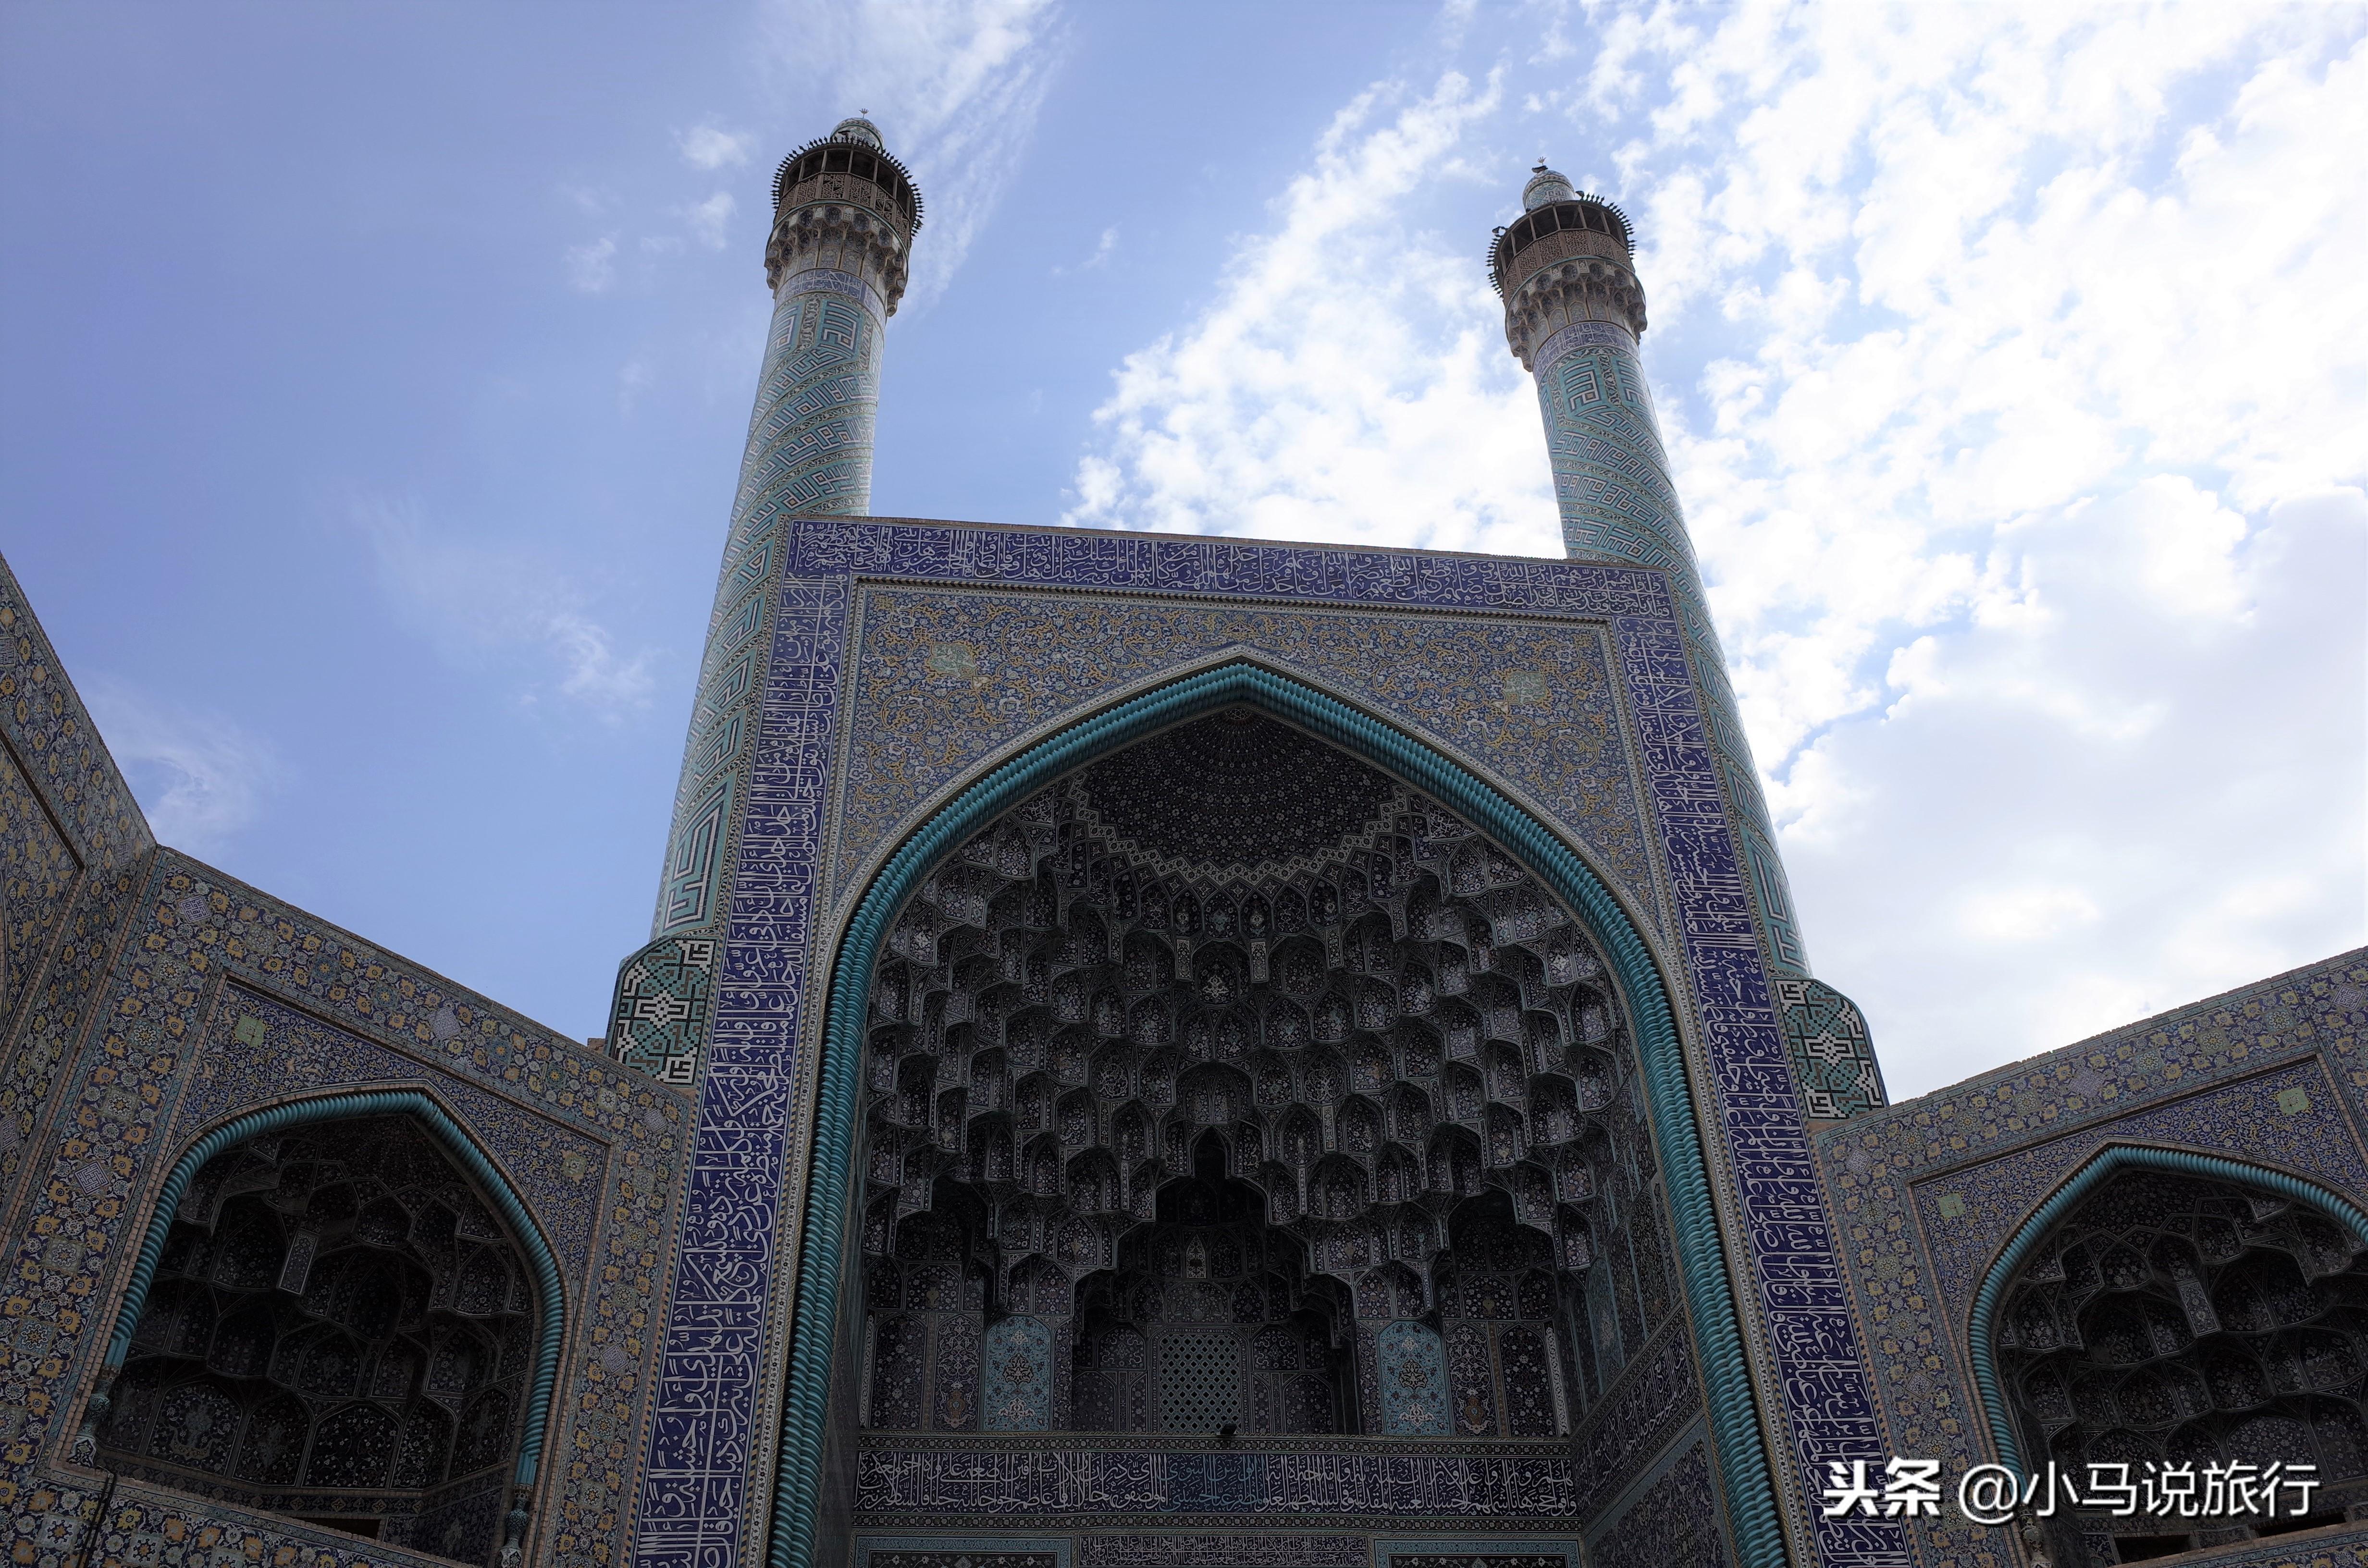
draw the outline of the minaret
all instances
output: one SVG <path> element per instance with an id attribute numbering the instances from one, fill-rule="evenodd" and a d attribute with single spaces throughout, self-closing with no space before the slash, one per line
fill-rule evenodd
<path id="1" fill-rule="evenodd" d="M 825 138 L 795 151 L 781 164 L 773 186 L 774 221 L 765 254 L 766 277 L 776 305 L 734 515 L 734 543 L 752 523 L 788 514 L 863 515 L 869 510 L 873 428 L 885 318 L 894 315 L 906 285 L 909 247 L 921 222 L 921 201 L 906 170 L 884 151 L 877 127 L 864 118 L 849 118 Z"/>
<path id="2" fill-rule="evenodd" d="M 1668 568 L 1727 790 L 1744 824 L 1753 890 L 1777 973 L 1806 976 L 1806 963 L 1772 829 L 1674 486 L 1637 354 L 1646 323 L 1644 291 L 1634 270 L 1632 228 L 1621 209 L 1604 199 L 1575 192 L 1567 179 L 1541 164 L 1524 187 L 1522 218 L 1497 232 L 1488 257 L 1492 281 L 1504 301 L 1508 344 L 1537 381 L 1567 555 L 1573 561 Z"/>
<path id="3" fill-rule="evenodd" d="M 907 282 L 910 244 L 922 221 L 921 200 L 907 170 L 885 151 L 876 125 L 853 117 L 783 160 L 773 184 L 774 220 L 765 252 L 765 275 L 775 302 L 680 777 L 651 943 L 621 966 L 609 1040 L 618 1058 L 673 1082 L 691 1082 L 720 932 L 736 801 L 757 725 L 781 520 L 802 515 L 865 515 L 870 505 L 873 434 L 886 318 L 894 313 Z"/>

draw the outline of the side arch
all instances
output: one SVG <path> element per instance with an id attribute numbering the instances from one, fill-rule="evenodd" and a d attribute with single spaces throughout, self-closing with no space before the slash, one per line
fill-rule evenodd
<path id="1" fill-rule="evenodd" d="M 2214 1178 L 2261 1187 L 2319 1209 L 2346 1228 L 2361 1248 L 2368 1248 L 2368 1213 L 2322 1186 L 2282 1170 L 2212 1154 L 2148 1145 L 2112 1144 L 2092 1156 L 2023 1220 L 1986 1271 L 1970 1310 L 1967 1356 L 1998 1462 L 2020 1473 L 2024 1468 L 2004 1390 L 1998 1374 L 1994 1344 L 1997 1314 L 2018 1272 L 2050 1231 L 2087 1196 L 2116 1174 L 2135 1168 Z"/>
<path id="2" fill-rule="evenodd" d="M 1702 1371 L 1730 1528 L 1743 1568 L 1774 1568 L 1786 1561 L 1770 1469 L 1669 994 L 1645 941 L 1609 888 L 1555 833 L 1489 784 L 1424 742 L 1302 681 L 1243 659 L 1193 673 L 1081 722 L 1000 765 L 953 797 L 884 861 L 855 907 L 835 952 L 821 1040 L 819 1082 L 768 1549 L 768 1568 L 812 1568 L 822 1461 L 865 1015 L 874 966 L 895 915 L 922 879 L 946 855 L 1042 785 L 1156 732 L 1235 704 L 1250 703 L 1392 773 L 1447 805 L 1513 853 L 1599 936 L 1627 997 L 1664 1167 L 1676 1251 Z"/>
<path id="3" fill-rule="evenodd" d="M 98 1389 L 88 1398 L 78 1449 L 94 1440 L 97 1428 L 108 1408 L 108 1389 L 125 1363 L 182 1199 L 198 1173 L 216 1155 L 251 1139 L 298 1126 L 359 1116 L 399 1114 L 413 1118 L 485 1190 L 516 1236 L 534 1273 L 538 1300 L 538 1346 L 520 1432 L 518 1459 L 512 1473 L 513 1506 L 505 1521 L 504 1559 L 514 1560 L 529 1524 L 523 1503 L 538 1474 L 564 1334 L 564 1308 L 560 1269 L 547 1241 L 507 1180 L 437 1101 L 421 1090 L 391 1088 L 348 1092 L 291 1102 L 245 1114 L 211 1130 L 182 1153 L 159 1190 L 106 1348 Z"/>

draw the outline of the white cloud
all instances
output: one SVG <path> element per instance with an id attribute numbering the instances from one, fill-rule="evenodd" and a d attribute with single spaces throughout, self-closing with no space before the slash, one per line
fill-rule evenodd
<path id="1" fill-rule="evenodd" d="M 2190 6 L 1752 6 L 1450 11 L 1434 74 L 1379 83 L 1344 108 L 1218 281 L 1214 304 L 1124 361 L 1075 477 L 1075 522 L 1552 553 L 1557 533 L 1534 397 L 1509 356 L 1474 256 L 1486 222 L 1503 222 L 1534 149 L 1637 213 L 1653 318 L 1645 357 L 1820 972 L 1868 1006 L 1895 1093 L 1910 1093 L 2360 942 L 2368 933 L 2362 801 L 2368 797 L 2362 365 L 2368 303 L 2356 241 L 2368 217 L 2368 51 L 2357 11 Z"/>
<path id="2" fill-rule="evenodd" d="M 1106 432 L 1078 467 L 1071 524 L 1429 545 L 1436 548 L 1547 553 L 1558 532 L 1532 392 L 1503 346 L 1500 313 L 1465 244 L 1414 228 L 1399 203 L 1428 182 L 1464 178 L 1459 142 L 1501 107 L 1499 85 L 1449 73 L 1421 92 L 1389 85 L 1359 96 L 1326 129 L 1304 172 L 1275 201 L 1276 228 L 1238 248 L 1212 306 L 1186 326 L 1127 358 L 1096 418 Z"/>
<path id="3" fill-rule="evenodd" d="M 1030 139 L 1039 110 L 1065 50 L 1057 0 L 772 0 L 767 14 L 768 59 L 784 99 L 801 104 L 827 103 L 834 119 L 863 109 L 880 126 L 888 150 L 911 168 L 927 201 L 925 240 L 915 247 L 909 301 L 923 306 L 941 293 L 1004 192 Z"/>
<path id="4" fill-rule="evenodd" d="M 587 215 L 597 216 L 612 210 L 618 205 L 619 199 L 614 191 L 604 187 L 596 187 L 566 182 L 559 187 L 561 195 L 579 211 Z"/>
<path id="5" fill-rule="evenodd" d="M 572 287 L 584 293 L 598 294 L 607 291 L 616 280 L 614 259 L 618 246 L 615 236 L 610 235 L 569 249 L 565 258 L 568 278 Z"/>
<path id="6" fill-rule="evenodd" d="M 2348 257 L 2364 210 L 2368 52 L 2305 14 L 2220 8 L 1986 9 L 1937 6 L 1741 9 L 1689 30 L 1664 10 L 1611 97 L 1622 176 L 1644 207 L 1644 270 L 1659 333 L 1717 340 L 1717 357 L 1669 407 L 1673 454 L 1822 971 L 1869 1006 L 1896 1091 L 1913 1092 L 2360 941 L 2367 920 L 2361 874 L 2360 361 L 2368 297 Z M 2290 625 L 2267 623 L 2315 585 L 2293 574 L 2331 571 L 2345 589 Z M 1645 103 L 1656 55 L 1674 85 L 1668 103 Z M 2318 693 L 2307 717 L 2283 700 L 2298 681 Z M 1571 110 L 1581 125 L 1604 125 L 1602 101 Z"/>
<path id="7" fill-rule="evenodd" d="M 710 170 L 746 164 L 757 139 L 753 132 L 728 132 L 710 122 L 677 133 L 677 147 L 686 163 L 696 169 Z"/>
<path id="8" fill-rule="evenodd" d="M 703 200 L 684 210 L 683 214 L 695 238 L 709 249 L 722 250 L 727 243 L 726 229 L 736 209 L 735 199 L 729 191 L 718 190 Z"/>
<path id="9" fill-rule="evenodd" d="M 381 586 L 396 608 L 450 656 L 472 659 L 522 652 L 533 656 L 536 667 L 516 693 L 522 706 L 541 706 L 554 697 L 605 722 L 616 723 L 648 705 L 654 687 L 652 649 L 621 654 L 610 631 L 590 614 L 583 589 L 528 552 L 438 534 L 424 526 L 413 507 L 380 501 L 358 506 L 355 518 L 371 546 Z M 620 398 L 631 396 L 637 384 L 633 367 L 628 367 Z"/>
<path id="10" fill-rule="evenodd" d="M 126 777 L 158 841 L 202 858 L 218 854 L 253 820 L 283 776 L 272 744 L 212 712 L 172 706 L 120 681 L 102 677 L 80 687 L 105 744 Z"/>
<path id="11" fill-rule="evenodd" d="M 620 371 L 618 401 L 620 415 L 630 415 L 644 392 L 648 391 L 655 379 L 651 366 L 645 359 L 637 357 L 625 364 Z"/>
<path id="12" fill-rule="evenodd" d="M 1065 276 L 1071 273 L 1096 270 L 1106 265 L 1114 254 L 1118 244 L 1118 230 L 1115 226 L 1105 228 L 1099 235 L 1095 249 L 1084 261 L 1072 267 L 1065 265 L 1055 265 L 1050 269 L 1053 276 Z"/>
<path id="13" fill-rule="evenodd" d="M 2149 584 L 2145 559 L 2167 524 L 2166 486 L 2155 484 L 2032 530 L 2021 540 L 2033 605 L 2031 613 L 1969 622 L 1923 639 L 1918 658 L 1896 663 L 1885 706 L 1829 725 L 1800 757 L 1787 792 L 1802 813 L 1785 846 L 1822 972 L 1868 1008 L 1895 1093 L 1915 1093 L 2357 943 L 2368 909 L 2361 802 L 2368 794 L 2368 656 L 2360 606 L 2368 577 L 2368 505 L 2355 490 L 2280 505 L 2226 559 L 2235 605 L 2210 614 Z"/>
<path id="14" fill-rule="evenodd" d="M 1977 892 L 1964 902 L 1959 923 L 1964 933 L 1977 941 L 1994 945 L 2010 945 L 2046 939 L 2096 921 L 2100 913 L 2089 894 L 2078 886 L 2027 883 Z"/>

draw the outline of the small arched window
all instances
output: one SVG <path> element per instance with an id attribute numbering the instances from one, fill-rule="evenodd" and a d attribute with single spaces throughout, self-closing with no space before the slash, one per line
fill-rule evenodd
<path id="1" fill-rule="evenodd" d="M 234 1144 L 203 1165 L 180 1200 L 100 1438 L 101 1462 L 123 1473 L 463 1561 L 489 1562 L 519 1439 L 518 1420 L 537 1351 L 535 1289 L 519 1245 L 482 1194 L 408 1115 L 324 1121 Z"/>
<path id="2" fill-rule="evenodd" d="M 1992 1348 L 2029 1468 L 2052 1460 L 2083 1477 L 2089 1464 L 2128 1464 L 2134 1481 L 2151 1466 L 2317 1465 L 2315 1509 L 2339 1518 L 2345 1503 L 2368 1495 L 2368 1260 L 2346 1229 L 2319 1210 L 2261 1187 L 2156 1169 L 2128 1169 L 2107 1177 L 2050 1230 L 2026 1256 L 1999 1300 Z M 2097 1534 L 2139 1531 L 2148 1551 L 2174 1549 L 2157 1520 L 2100 1519 L 2085 1524 Z"/>

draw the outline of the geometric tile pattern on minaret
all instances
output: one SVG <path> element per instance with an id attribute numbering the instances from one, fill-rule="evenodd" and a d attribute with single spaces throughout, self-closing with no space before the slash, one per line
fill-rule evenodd
<path id="1" fill-rule="evenodd" d="M 1772 828 L 1663 447 L 1636 347 L 1646 322 L 1643 290 L 1634 271 L 1630 226 L 1624 213 L 1606 199 L 1575 193 L 1566 178 L 1540 165 L 1523 191 L 1523 217 L 1497 233 L 1490 250 L 1490 277 L 1504 301 L 1508 345 L 1537 381 L 1567 555 L 1573 560 L 1668 569 L 1724 783 L 1743 821 L 1753 892 L 1771 960 L 1780 973 L 1806 975 L 1807 963 Z"/>
<path id="2" fill-rule="evenodd" d="M 825 138 L 791 153 L 778 171 L 765 269 L 775 304 L 686 746 L 650 944 L 621 965 L 611 1013 L 609 1045 L 619 1059 L 671 1083 L 691 1082 L 720 949 L 712 935 L 721 919 L 722 870 L 734 852 L 734 804 L 757 729 L 756 700 L 774 608 L 768 600 L 780 519 L 795 515 L 862 515 L 867 512 L 884 325 L 905 289 L 910 242 L 921 221 L 920 199 L 905 167 L 883 151 L 876 126 L 850 118 Z"/>

